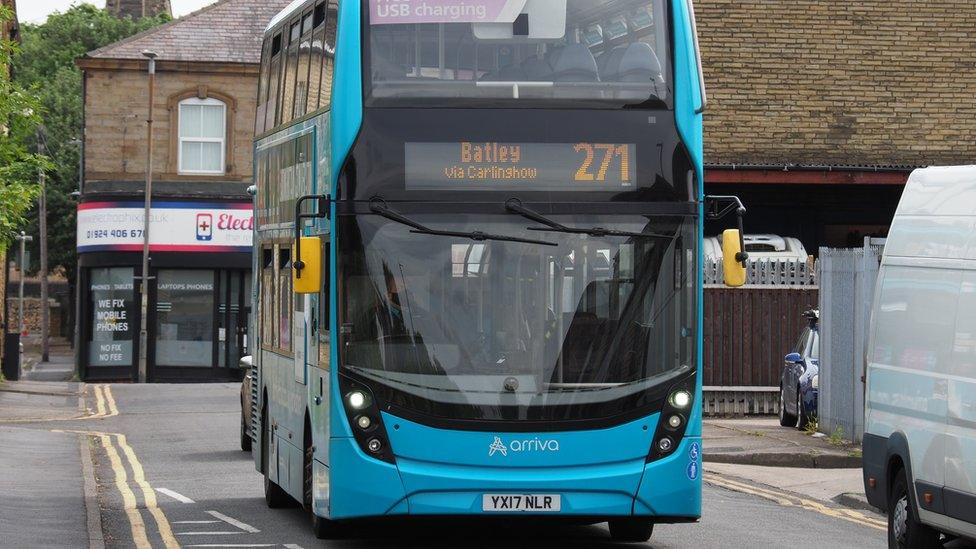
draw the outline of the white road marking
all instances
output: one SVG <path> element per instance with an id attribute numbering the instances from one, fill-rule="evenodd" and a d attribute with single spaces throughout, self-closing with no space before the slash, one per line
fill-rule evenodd
<path id="1" fill-rule="evenodd" d="M 172 498 L 185 504 L 191 504 L 195 503 L 195 501 L 187 497 L 172 490 L 165 488 L 156 488 L 157 491 Z"/>
<path id="2" fill-rule="evenodd" d="M 228 516 L 212 510 L 207 512 L 208 514 L 242 530 L 249 533 L 259 533 L 261 530 Z"/>
<path id="3" fill-rule="evenodd" d="M 239 547 L 243 548 L 260 547 L 276 547 L 276 544 L 195 544 L 191 545 L 186 545 L 185 547 L 219 548 L 228 548 Z"/>
<path id="4" fill-rule="evenodd" d="M 185 520 L 183 521 L 173 521 L 172 524 L 213 524 L 221 521 L 216 520 Z"/>
<path id="5" fill-rule="evenodd" d="M 177 535 L 238 535 L 244 533 L 239 531 L 217 531 L 213 532 L 201 531 L 195 531 L 191 532 L 183 532 L 175 534 Z"/>
<path id="6" fill-rule="evenodd" d="M 287 549 L 303 549 L 300 545 L 294 544 L 286 544 L 282 546 Z"/>

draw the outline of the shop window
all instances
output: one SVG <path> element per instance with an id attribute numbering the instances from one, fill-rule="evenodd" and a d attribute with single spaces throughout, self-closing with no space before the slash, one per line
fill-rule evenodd
<path id="1" fill-rule="evenodd" d="M 102 268 L 90 270 L 89 307 L 91 314 L 88 338 L 88 366 L 131 366 L 133 362 L 133 343 L 137 328 L 137 309 L 134 291 L 134 268 Z"/>
<path id="2" fill-rule="evenodd" d="M 179 173 L 221 175 L 225 172 L 226 132 L 226 104 L 218 99 L 211 98 L 203 99 L 192 97 L 179 102 Z"/>
<path id="3" fill-rule="evenodd" d="M 176 270 L 160 270 L 157 275 L 157 293 L 156 316 L 157 320 L 155 361 L 158 366 L 189 367 L 212 367 L 214 356 L 214 275 L 214 271 Z"/>

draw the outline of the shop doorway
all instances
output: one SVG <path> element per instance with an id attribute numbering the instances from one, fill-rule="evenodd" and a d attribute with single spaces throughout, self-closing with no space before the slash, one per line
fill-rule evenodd
<path id="1" fill-rule="evenodd" d="M 155 274 L 156 281 L 149 321 L 149 365 L 151 381 L 194 381 L 238 379 L 242 376 L 237 363 L 246 351 L 248 319 L 250 310 L 250 274 L 244 270 L 158 269 Z"/>

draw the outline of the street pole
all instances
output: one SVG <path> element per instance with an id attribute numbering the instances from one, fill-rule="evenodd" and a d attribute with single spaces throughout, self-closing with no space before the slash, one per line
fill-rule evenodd
<path id="1" fill-rule="evenodd" d="M 156 53 L 148 50 L 141 53 L 148 59 L 148 91 L 149 99 L 147 125 L 146 175 L 145 190 L 142 271 L 140 290 L 141 304 L 140 313 L 139 359 L 138 382 L 146 383 L 148 370 L 147 359 L 148 331 L 149 279 L 150 225 L 152 188 L 153 157 L 152 153 L 153 143 L 153 121 L 154 109 L 155 65 Z"/>
<path id="2" fill-rule="evenodd" d="M 40 189 L 39 202 L 40 274 L 39 272 L 41 297 L 40 301 L 41 317 L 41 339 L 42 357 L 41 362 L 49 362 L 49 309 L 48 262 L 47 229 L 46 184 L 46 173 L 42 168 L 39 173 L 39 183 Z M 41 154 L 46 154 L 43 137 L 39 129 L 38 149 Z"/>
<path id="3" fill-rule="evenodd" d="M 25 266 L 25 247 L 27 242 L 32 242 L 33 238 L 29 236 L 23 231 L 19 235 L 15 237 L 19 242 L 19 259 L 20 271 L 19 290 L 18 294 L 19 300 L 19 317 L 18 332 L 21 336 L 25 335 L 24 304 L 24 292 Z"/>

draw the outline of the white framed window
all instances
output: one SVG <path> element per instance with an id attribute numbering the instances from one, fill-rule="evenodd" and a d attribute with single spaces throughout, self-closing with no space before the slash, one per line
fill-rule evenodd
<path id="1" fill-rule="evenodd" d="M 179 174 L 189 174 L 223 175 L 226 164 L 226 104 L 214 98 L 201 99 L 194 97 L 179 102 L 179 141 L 178 148 Z"/>

